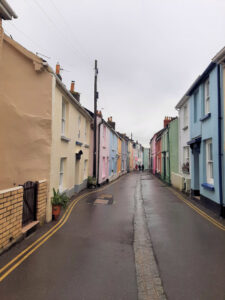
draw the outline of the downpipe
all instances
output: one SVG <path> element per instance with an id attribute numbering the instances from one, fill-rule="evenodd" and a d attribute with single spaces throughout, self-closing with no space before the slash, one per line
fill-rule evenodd
<path id="1" fill-rule="evenodd" d="M 218 154 L 219 180 L 219 188 L 220 208 L 220 213 L 221 217 L 225 218 L 225 209 L 223 201 L 223 180 L 222 175 L 223 177 L 222 168 L 223 162 L 222 143 L 222 133 L 221 124 L 222 120 L 221 111 L 221 86 L 220 77 L 221 79 L 220 72 L 220 65 L 217 65 L 217 78 L 218 98 Z"/>

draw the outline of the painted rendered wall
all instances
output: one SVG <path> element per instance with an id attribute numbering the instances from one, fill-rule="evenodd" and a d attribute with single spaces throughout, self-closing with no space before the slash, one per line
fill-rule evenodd
<path id="1" fill-rule="evenodd" d="M 29 180 L 34 181 L 45 179 L 49 182 L 50 166 L 51 140 L 51 107 L 52 87 L 51 83 L 52 75 L 45 71 L 35 71 L 35 66 L 32 60 L 26 57 L 22 52 L 28 53 L 42 64 L 41 60 L 36 56 L 11 39 L 5 36 L 2 42 L 0 52 L 0 141 L 0 160 L 1 172 L 0 189 L 6 189 L 24 183 Z M 17 50 L 16 47 L 22 51 Z"/>
<path id="2" fill-rule="evenodd" d="M 122 142 L 121 138 L 118 137 L 118 153 L 117 168 L 117 172 L 119 176 L 121 173 L 121 169 L 122 153 Z"/>
<path id="3" fill-rule="evenodd" d="M 77 192 L 86 186 L 87 181 L 88 171 L 89 148 L 87 148 L 90 138 L 89 134 L 90 132 L 90 120 L 78 110 L 76 106 L 72 104 L 69 98 L 57 84 L 54 76 L 53 78 L 52 85 L 52 137 L 51 160 L 50 194 L 50 199 L 53 187 L 59 190 L 60 166 L 60 159 L 65 157 L 65 165 L 63 179 L 63 190 L 70 196 Z M 61 129 L 62 107 L 63 98 L 66 103 L 66 128 L 65 137 L 71 139 L 67 142 L 61 139 Z M 51 204 L 49 199 L 47 213 L 47 220 L 51 220 Z M 83 153 L 80 160 L 76 160 L 76 153 L 80 151 L 81 149 Z M 85 121 L 87 121 L 87 125 L 86 130 L 87 134 L 85 136 Z M 80 131 L 78 127 L 78 120 L 80 116 Z M 75 145 L 77 141 L 83 145 Z M 86 160 L 86 170 L 84 170 L 85 162 Z"/>
<path id="4" fill-rule="evenodd" d="M 217 203 L 219 203 L 219 195 L 218 160 L 218 104 L 217 81 L 217 70 L 215 67 L 209 74 L 210 87 L 209 85 L 210 103 L 210 107 L 211 117 L 201 122 L 200 120 L 204 115 L 204 85 L 202 84 L 198 87 L 199 92 L 198 103 L 198 115 L 197 122 L 194 122 L 193 115 L 194 117 L 194 95 L 191 96 L 190 101 L 190 139 L 200 135 L 202 138 L 199 157 L 199 182 L 200 194 L 208 198 Z M 212 138 L 213 148 L 213 162 L 214 184 L 214 191 L 210 191 L 204 188 L 201 184 L 206 182 L 206 164 L 205 141 L 210 138 Z M 197 163 L 195 156 L 191 153 L 191 163 L 192 167 L 191 172 L 191 188 L 194 190 L 198 188 L 196 184 L 197 170 Z"/>
<path id="5" fill-rule="evenodd" d="M 90 128 L 89 141 L 89 157 L 88 172 L 88 176 L 93 176 L 93 159 L 94 143 L 94 133 L 93 129 Z"/>
<path id="6" fill-rule="evenodd" d="M 156 168 L 155 173 L 159 174 L 160 175 L 162 171 L 161 153 L 162 149 L 162 145 L 161 142 L 162 144 L 161 138 L 160 138 L 156 140 Z"/>
<path id="7" fill-rule="evenodd" d="M 105 123 L 101 123 L 103 124 L 100 124 L 100 135 L 99 154 L 99 166 L 98 183 L 100 184 L 104 182 L 108 179 L 109 179 L 109 156 L 110 136 L 110 131 L 108 127 L 107 127 Z"/>
<path id="8" fill-rule="evenodd" d="M 184 147 L 188 147 L 187 142 L 190 141 L 190 117 L 189 119 L 190 111 L 189 113 L 190 107 L 189 109 L 190 103 L 188 99 L 181 107 L 178 113 L 179 115 L 178 123 L 179 125 L 179 169 L 179 173 L 185 178 L 190 179 L 190 170 L 189 173 L 189 174 L 182 171 L 182 167 L 184 163 Z M 187 114 L 188 124 L 189 125 L 185 126 L 184 115 L 184 109 L 185 105 L 187 109 Z M 191 157 L 191 150 L 189 146 L 189 157 Z M 189 162 L 189 170 L 191 169 L 191 162 Z"/>
<path id="9" fill-rule="evenodd" d="M 122 155 L 121 166 L 121 170 L 123 173 L 127 171 L 127 159 L 128 145 L 126 140 L 124 139 L 122 139 Z"/>
<path id="10" fill-rule="evenodd" d="M 129 171 L 132 171 L 134 168 L 134 159 L 133 148 L 133 144 L 130 140 L 128 143 L 129 162 Z"/>
<path id="11" fill-rule="evenodd" d="M 169 146 L 168 142 L 169 140 L 168 133 L 168 129 L 169 128 L 165 129 L 162 135 L 162 165 L 161 178 L 167 182 L 168 183 L 170 183 L 170 174 L 169 157 Z"/>
<path id="12" fill-rule="evenodd" d="M 155 174 L 156 172 L 156 136 L 155 134 L 151 141 L 151 159 L 152 169 L 152 173 Z"/>
<path id="13" fill-rule="evenodd" d="M 171 121 L 168 126 L 169 130 L 169 145 L 170 149 L 169 153 L 170 157 L 170 173 L 178 173 L 179 167 L 179 161 L 178 138 L 178 119 L 174 119 L 176 120 Z M 173 184 L 172 180 L 171 178 L 171 183 Z"/>
<path id="14" fill-rule="evenodd" d="M 112 180 L 117 178 L 117 163 L 118 145 L 118 138 L 116 134 L 113 130 L 110 130 L 110 138 L 109 155 L 109 180 Z"/>
<path id="15" fill-rule="evenodd" d="M 151 149 L 147 148 L 144 148 L 144 160 L 143 158 L 144 162 L 143 165 L 144 163 L 144 169 L 147 170 L 149 169 L 149 150 Z"/>

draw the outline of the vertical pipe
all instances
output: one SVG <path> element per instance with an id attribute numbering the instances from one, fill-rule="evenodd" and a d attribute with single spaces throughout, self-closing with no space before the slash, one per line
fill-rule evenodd
<path id="1" fill-rule="evenodd" d="M 225 217 L 225 210 L 223 204 L 223 188 L 222 169 L 223 162 L 222 151 L 222 137 L 221 122 L 222 118 L 221 113 L 221 93 L 220 74 L 220 65 L 217 65 L 217 79 L 218 97 L 218 163 L 219 181 L 219 189 L 220 207 L 220 215 L 223 217 Z"/>
<path id="2" fill-rule="evenodd" d="M 95 60 L 95 70 L 94 87 L 94 147 L 93 156 L 94 154 L 93 163 L 93 177 L 97 178 L 96 165 L 96 139 L 97 133 L 96 135 L 97 129 L 97 76 L 98 72 L 97 67 L 97 60 Z"/>

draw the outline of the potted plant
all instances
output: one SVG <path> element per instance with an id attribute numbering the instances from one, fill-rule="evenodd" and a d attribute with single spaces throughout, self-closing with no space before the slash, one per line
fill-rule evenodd
<path id="1" fill-rule="evenodd" d="M 88 183 L 87 181 L 88 188 L 95 188 L 97 184 L 97 181 L 95 177 L 89 176 L 88 177 Z"/>
<path id="2" fill-rule="evenodd" d="M 61 211 L 61 207 L 66 208 L 66 207 L 68 204 L 69 200 L 68 196 L 64 193 L 60 193 L 58 189 L 57 192 L 53 187 L 53 197 L 51 198 L 52 208 L 52 215 L 54 216 L 54 220 L 57 220 L 59 216 Z"/>

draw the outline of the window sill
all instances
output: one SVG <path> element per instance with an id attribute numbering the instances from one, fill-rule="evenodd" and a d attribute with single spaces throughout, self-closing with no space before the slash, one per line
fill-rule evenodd
<path id="1" fill-rule="evenodd" d="M 214 185 L 207 183 L 203 183 L 200 185 L 206 189 L 211 190 L 209 191 L 214 191 L 215 189 L 214 190 Z"/>
<path id="2" fill-rule="evenodd" d="M 68 143 L 69 141 L 70 143 L 70 139 L 62 135 L 61 136 L 61 140 Z"/>
<path id="3" fill-rule="evenodd" d="M 74 142 L 77 144 L 75 145 L 81 146 L 84 144 L 78 141 Z"/>
<path id="4" fill-rule="evenodd" d="M 184 127 L 181 129 L 184 131 L 188 129 L 188 125 Z"/>
<path id="5" fill-rule="evenodd" d="M 201 122 L 206 120 L 211 117 L 211 113 L 206 114 L 204 117 L 203 116 L 200 120 Z"/>

